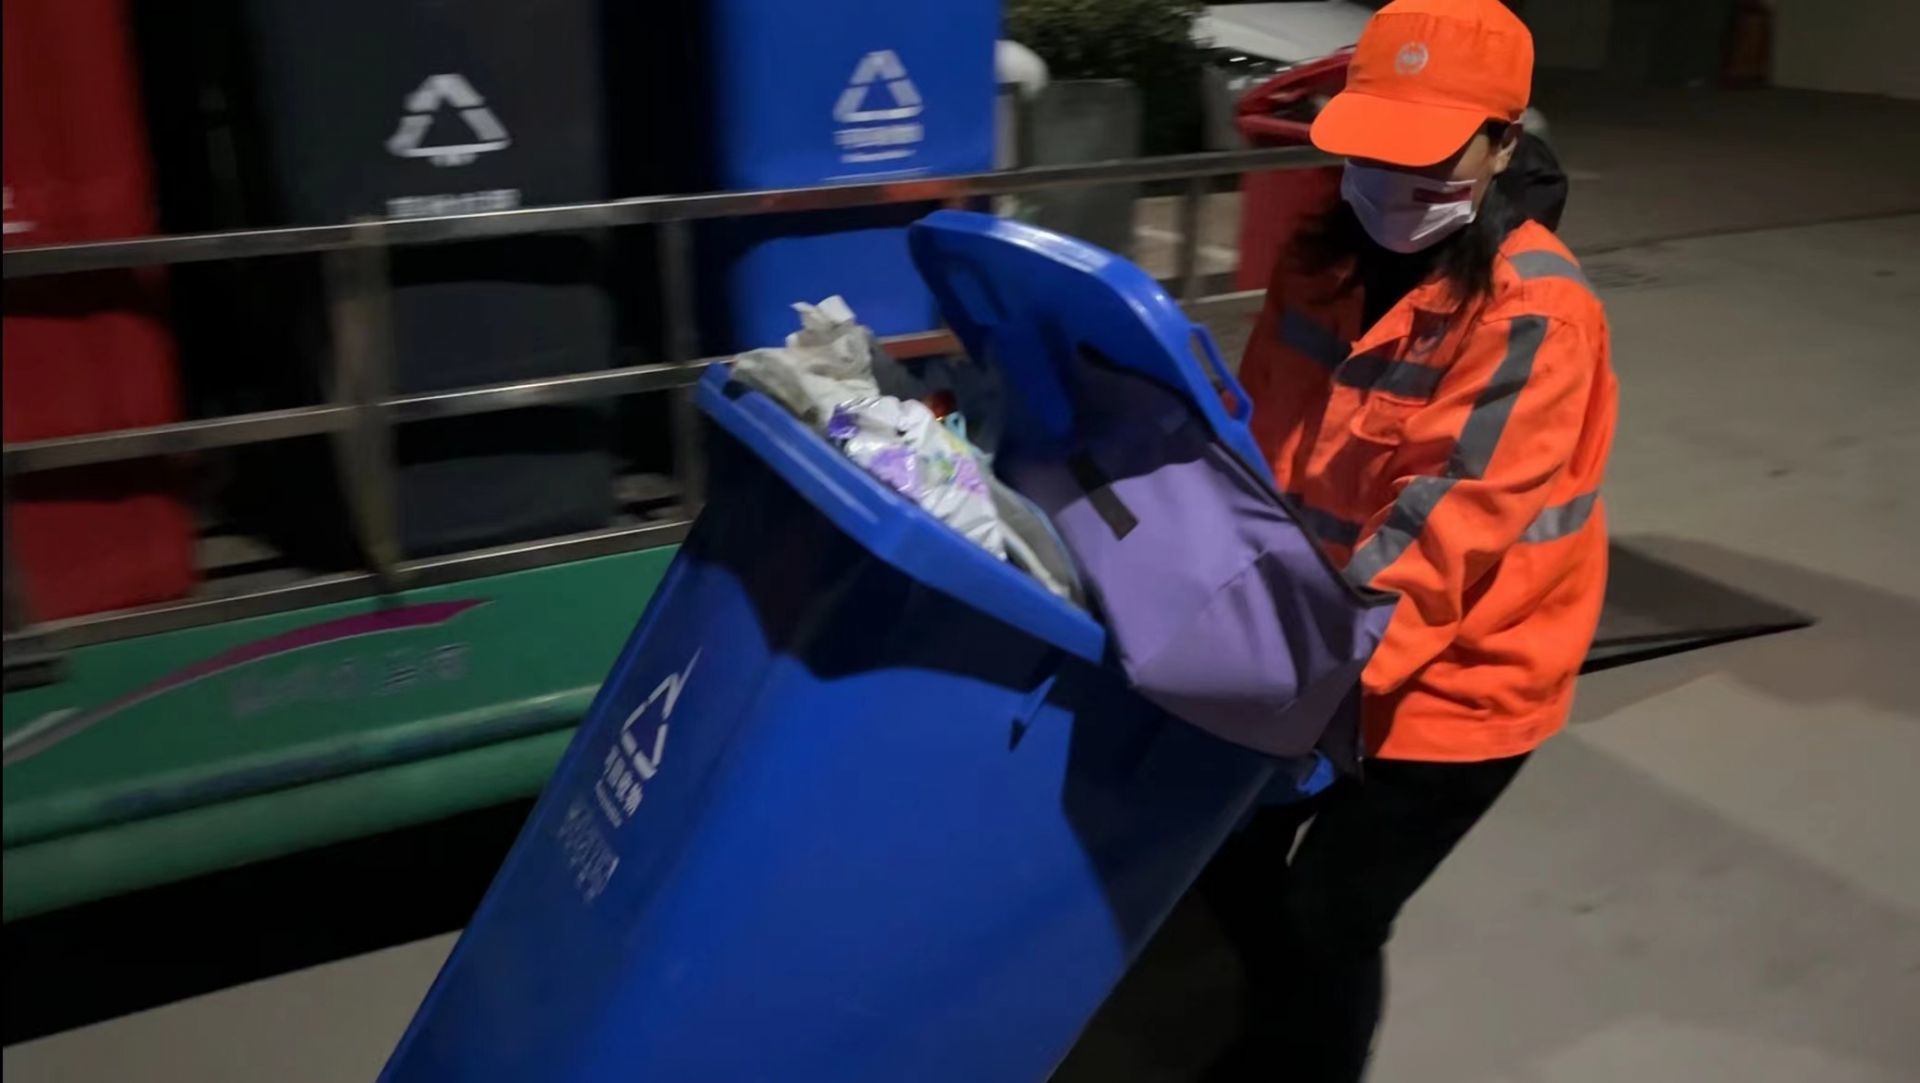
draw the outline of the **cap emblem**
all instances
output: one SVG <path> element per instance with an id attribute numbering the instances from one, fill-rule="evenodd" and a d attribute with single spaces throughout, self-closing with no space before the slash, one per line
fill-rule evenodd
<path id="1" fill-rule="evenodd" d="M 1428 47 L 1422 42 L 1409 42 L 1400 48 L 1395 57 L 1394 63 L 1396 72 L 1403 76 L 1414 76 L 1423 71 L 1428 64 L 1430 57 Z"/>

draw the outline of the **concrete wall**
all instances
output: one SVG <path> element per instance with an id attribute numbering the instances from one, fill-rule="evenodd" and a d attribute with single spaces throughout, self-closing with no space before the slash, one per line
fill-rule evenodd
<path id="1" fill-rule="evenodd" d="M 1523 11 L 1534 35 L 1537 66 L 1544 68 L 1598 70 L 1605 64 L 1612 0 L 1532 0 Z"/>
<path id="2" fill-rule="evenodd" d="M 1672 85 L 1714 81 L 1724 29 L 1734 0 L 1528 0 L 1522 11 L 1534 33 L 1538 63 L 1543 68 L 1605 70 L 1630 82 Z M 1875 94 L 1920 100 L 1920 0 L 1771 0 L 1775 10 L 1773 81 L 1778 87 Z"/>
<path id="3" fill-rule="evenodd" d="M 1604 71 L 1611 77 L 1628 83 L 1669 86 L 1700 85 L 1717 81 L 1724 50 L 1725 32 L 1735 0 L 1529 0 L 1521 12 L 1535 35 L 1536 61 L 1541 68 Z"/>
<path id="4" fill-rule="evenodd" d="M 1880 94 L 1920 100 L 1920 0 L 1773 0 L 1776 11 L 1775 32 L 1774 83 L 1783 87 Z"/>

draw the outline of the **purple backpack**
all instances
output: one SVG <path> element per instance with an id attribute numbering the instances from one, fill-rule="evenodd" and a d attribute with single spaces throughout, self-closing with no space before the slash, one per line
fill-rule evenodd
<path id="1" fill-rule="evenodd" d="M 1245 426 L 1247 401 L 1206 336 L 1140 268 L 1092 246 L 1023 225 L 969 212 L 940 211 L 914 226 L 910 235 L 916 261 L 970 355 L 1002 380 L 1009 421 L 996 456 L 1000 475 L 1045 511 L 1073 555 L 1129 680 L 1140 693 L 1178 717 L 1225 739 L 1277 756 L 1302 756 L 1318 748 L 1348 762 L 1356 736 L 1349 700 L 1390 616 L 1392 596 L 1357 591 L 1340 575 L 1275 488 Z M 1240 403 L 1237 414 L 1227 412 L 1195 353 L 1210 361 L 1221 389 Z"/>
<path id="2" fill-rule="evenodd" d="M 1007 480 L 1046 512 L 1076 560 L 1114 641 L 1121 664 L 1138 690 L 1171 713 L 1226 739 L 1276 755 L 1302 755 L 1316 748 L 1378 642 L 1391 609 L 1360 598 L 1330 564 L 1271 486 L 1226 448 L 1179 395 L 1085 352 L 1070 381 L 1076 404 L 1100 422 L 1066 458 L 1006 463 Z"/>

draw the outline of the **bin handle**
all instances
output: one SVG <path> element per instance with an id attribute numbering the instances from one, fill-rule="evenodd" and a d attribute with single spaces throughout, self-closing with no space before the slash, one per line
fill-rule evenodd
<path id="1" fill-rule="evenodd" d="M 1236 423 L 1246 424 L 1252 412 L 1252 405 L 1244 390 L 1226 365 L 1210 333 L 1204 326 L 1196 324 L 1191 327 L 1191 337 L 1199 343 L 1203 357 L 1210 368 L 1217 388 L 1231 398 L 1229 415 Z"/>

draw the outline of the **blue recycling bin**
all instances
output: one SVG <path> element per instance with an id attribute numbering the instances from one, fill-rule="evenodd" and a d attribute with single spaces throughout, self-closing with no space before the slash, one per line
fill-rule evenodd
<path id="1" fill-rule="evenodd" d="M 385 1070 L 390 1083 L 466 1080 L 1012 1081 L 1045 1079 L 1225 835 L 1277 774 L 1273 762 L 1173 719 L 1129 690 L 1097 622 L 875 480 L 777 405 L 713 370 L 697 392 L 712 429 L 712 498 L 629 642 L 499 875 Z M 1141 271 L 1062 238 L 1050 253 L 1087 272 L 1082 282 L 1054 282 L 1066 319 L 1105 312 L 1096 334 L 1176 376 L 1174 386 L 1208 387 L 1184 341 L 1196 329 Z M 923 268 L 950 292 L 995 271 L 995 255 L 1033 256 L 1016 236 L 997 248 L 959 225 L 949 267 L 935 244 L 922 244 Z M 999 322 L 1000 342 L 1074 341 L 1080 334 L 1059 323 L 1027 330 Z M 998 364 L 977 323 L 955 311 L 956 326 L 985 365 Z M 1103 308 L 1126 280 L 1138 330 Z M 1287 779 L 1308 790 L 1326 782 L 1326 765 Z"/>
<path id="2" fill-rule="evenodd" d="M 880 0 L 710 0 L 706 16 L 712 69 L 704 77 L 712 98 L 713 179 L 722 190 L 763 189 L 920 178 L 982 171 L 992 168 L 996 89 L 993 60 L 1001 7 L 995 0 L 954 0 L 936 5 Z M 938 307 L 915 273 L 906 248 L 904 229 L 932 207 L 918 204 L 841 212 L 780 215 L 711 224 L 704 232 L 708 343 L 720 352 L 780 343 L 792 328 L 791 301 L 840 294 L 881 335 L 924 331 L 938 326 Z"/>

